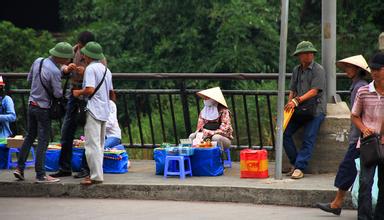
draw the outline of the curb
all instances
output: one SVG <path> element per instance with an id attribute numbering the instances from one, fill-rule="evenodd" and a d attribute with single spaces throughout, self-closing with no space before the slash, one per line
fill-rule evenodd
<path id="1" fill-rule="evenodd" d="M 219 202 L 250 203 L 255 204 L 292 206 L 301 207 L 315 207 L 315 203 L 319 201 L 331 201 L 335 195 L 335 191 L 329 190 L 307 190 L 287 189 L 253 188 L 226 186 L 203 186 L 181 185 L 148 185 L 126 184 L 103 184 L 88 186 L 83 186 L 73 183 L 38 184 L 34 183 L 4 182 L 0 182 L 0 197 L 53 197 L 86 198 L 108 198 L 125 199 L 150 200 L 196 201 Z M 353 209 L 350 193 L 348 193 L 345 203 L 344 208 L 349 209 Z"/>

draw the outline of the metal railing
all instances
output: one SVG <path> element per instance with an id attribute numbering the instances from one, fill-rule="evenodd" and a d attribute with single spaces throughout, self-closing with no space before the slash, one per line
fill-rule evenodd
<path id="1" fill-rule="evenodd" d="M 186 82 L 190 80 L 205 80 L 214 79 L 235 81 L 240 80 L 277 80 L 278 74 L 221 73 L 150 73 L 113 73 L 113 80 L 178 80 L 177 87 L 170 89 L 129 89 L 115 88 L 118 98 L 117 102 L 119 123 L 123 131 L 123 142 L 129 148 L 153 148 L 164 142 L 178 143 L 180 138 L 186 138 L 195 130 L 194 126 L 201 108 L 200 99 L 194 94 L 200 90 L 187 88 Z M 277 91 L 271 90 L 223 90 L 231 113 L 234 133 L 233 147 L 240 149 L 249 147 L 274 149 L 275 137 L 275 131 Z M 17 124 L 23 123 L 23 127 L 26 128 L 28 89 L 10 89 L 11 96 L 17 102 L 21 102 L 17 107 L 16 111 L 19 115 Z M 26 79 L 26 73 L 4 73 L 4 77 L 12 85 L 13 81 Z M 57 136 L 60 130 L 61 122 L 54 124 Z M 342 95 L 348 94 L 348 91 L 337 91 Z M 345 74 L 338 74 L 338 78 L 343 78 Z M 287 79 L 292 75 L 287 74 Z"/>

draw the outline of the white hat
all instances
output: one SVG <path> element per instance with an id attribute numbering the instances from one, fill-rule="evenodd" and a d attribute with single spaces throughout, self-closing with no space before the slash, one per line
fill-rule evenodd
<path id="1" fill-rule="evenodd" d="M 336 64 L 337 66 L 342 69 L 345 69 L 345 64 L 351 64 L 361 68 L 369 73 L 370 73 L 370 69 L 366 61 L 362 55 L 355 55 L 357 56 L 353 56 L 337 61 Z"/>
<path id="2" fill-rule="evenodd" d="M 208 89 L 198 92 L 197 91 L 197 95 L 203 98 L 206 97 L 214 100 L 221 104 L 227 108 L 228 108 L 227 104 L 220 88 L 221 87 L 213 87 L 215 88 Z"/>

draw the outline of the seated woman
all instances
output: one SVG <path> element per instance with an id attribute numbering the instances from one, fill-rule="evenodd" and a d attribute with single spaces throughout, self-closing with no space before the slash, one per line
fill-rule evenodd
<path id="1" fill-rule="evenodd" d="M 118 123 L 117 116 L 117 108 L 115 102 L 111 100 L 109 100 L 110 110 L 110 112 L 108 120 L 106 123 L 106 138 L 104 148 L 111 148 L 120 144 L 121 144 L 121 130 Z"/>
<path id="2" fill-rule="evenodd" d="M 231 143 L 233 130 L 231 124 L 231 119 L 230 112 L 228 109 L 227 104 L 221 91 L 219 87 L 216 87 L 209 89 L 198 92 L 197 95 L 204 99 L 204 107 L 199 115 L 196 132 L 191 134 L 189 137 L 192 140 L 196 138 L 198 132 L 203 132 L 203 140 L 207 138 L 211 139 L 211 141 L 216 141 L 218 145 L 224 148 L 230 148 Z"/>

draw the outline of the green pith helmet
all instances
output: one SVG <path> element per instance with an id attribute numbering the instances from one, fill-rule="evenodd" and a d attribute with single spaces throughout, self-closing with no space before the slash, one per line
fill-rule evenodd
<path id="1" fill-rule="evenodd" d="M 90 42 L 89 42 L 81 49 L 81 53 L 82 53 L 87 56 L 93 59 L 100 60 L 104 59 L 105 58 L 103 53 L 101 45 L 99 43 L 92 41 Z"/>
<path id="2" fill-rule="evenodd" d="M 57 43 L 54 48 L 50 49 L 49 52 L 51 55 L 60 58 L 65 58 L 69 59 L 74 57 L 74 52 L 72 47 L 69 43 L 65 42 L 59 42 L 61 43 Z"/>
<path id="3" fill-rule="evenodd" d="M 301 42 L 297 45 L 296 50 L 293 54 L 293 56 L 295 56 L 299 54 L 300 53 L 307 52 L 311 52 L 316 53 L 317 51 L 316 49 L 310 41 L 303 41 Z"/>

